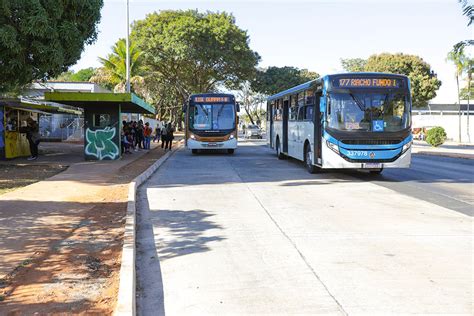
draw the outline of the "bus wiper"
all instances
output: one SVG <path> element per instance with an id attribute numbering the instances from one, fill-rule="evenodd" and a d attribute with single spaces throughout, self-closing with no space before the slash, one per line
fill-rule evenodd
<path id="1" fill-rule="evenodd" d="M 361 111 L 365 112 L 365 104 L 364 104 L 359 100 L 350 92 L 349 93 L 349 94 L 356 104 L 357 104 Z"/>

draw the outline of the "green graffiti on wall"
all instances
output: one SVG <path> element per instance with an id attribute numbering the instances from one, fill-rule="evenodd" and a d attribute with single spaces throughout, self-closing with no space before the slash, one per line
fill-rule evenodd
<path id="1" fill-rule="evenodd" d="M 93 131 L 88 128 L 86 130 L 86 141 L 85 154 L 87 155 L 96 157 L 99 161 L 107 158 L 114 159 L 119 156 L 119 147 L 112 141 L 116 134 L 116 128 L 107 127 L 103 129 Z"/>

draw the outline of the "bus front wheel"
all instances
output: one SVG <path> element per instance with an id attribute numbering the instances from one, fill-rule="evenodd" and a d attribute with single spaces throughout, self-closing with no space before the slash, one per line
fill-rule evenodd
<path id="1" fill-rule="evenodd" d="M 310 145 L 309 144 L 305 147 L 305 151 L 304 155 L 305 159 L 304 160 L 307 171 L 311 174 L 313 174 L 317 172 L 317 167 L 313 165 L 312 158 L 312 154 Z"/>
<path id="2" fill-rule="evenodd" d="M 229 149 L 227 150 L 228 154 L 234 154 L 234 149 Z"/>
<path id="3" fill-rule="evenodd" d="M 372 170 L 368 171 L 371 173 L 369 174 L 377 175 L 381 174 L 383 170 L 383 168 L 379 168 L 381 169 Z"/>
<path id="4" fill-rule="evenodd" d="M 192 154 L 196 155 L 198 152 L 198 150 L 196 149 L 192 149 Z"/>

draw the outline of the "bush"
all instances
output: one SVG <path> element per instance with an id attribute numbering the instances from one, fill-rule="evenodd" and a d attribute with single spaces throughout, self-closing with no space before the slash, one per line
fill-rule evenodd
<path id="1" fill-rule="evenodd" d="M 445 142 L 447 136 L 445 131 L 443 127 L 438 126 L 431 129 L 427 131 L 427 135 L 426 140 L 427 143 L 434 147 L 437 147 L 441 145 Z"/>

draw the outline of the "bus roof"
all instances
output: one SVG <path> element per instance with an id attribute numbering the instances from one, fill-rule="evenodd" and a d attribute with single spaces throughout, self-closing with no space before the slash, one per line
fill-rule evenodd
<path id="1" fill-rule="evenodd" d="M 267 98 L 269 99 L 266 100 L 271 101 L 277 99 L 286 95 L 289 94 L 295 93 L 299 91 L 308 89 L 310 87 L 314 84 L 321 81 L 321 78 L 318 78 L 299 85 L 286 90 L 273 95 Z"/>
<path id="2" fill-rule="evenodd" d="M 399 74 L 384 73 L 372 72 L 353 72 L 349 73 L 342 73 L 326 75 L 322 77 L 315 79 L 299 85 L 283 91 L 273 95 L 267 98 L 267 101 L 271 101 L 282 97 L 286 95 L 296 93 L 300 91 L 305 90 L 309 88 L 313 85 L 322 82 L 330 81 L 329 80 L 334 77 L 345 76 L 351 76 L 349 77 L 358 76 L 365 76 L 372 77 L 376 76 L 393 77 L 399 77 L 408 78 L 407 76 Z"/>

